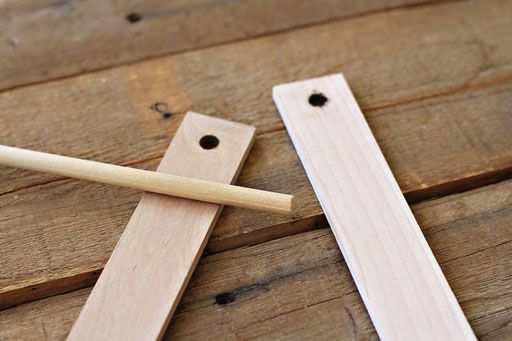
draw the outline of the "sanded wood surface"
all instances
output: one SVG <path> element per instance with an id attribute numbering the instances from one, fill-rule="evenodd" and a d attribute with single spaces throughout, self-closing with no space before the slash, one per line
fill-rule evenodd
<path id="1" fill-rule="evenodd" d="M 318 230 L 300 234 L 257 245 L 219 253 L 202 258 L 164 339 L 188 339 L 199 340 L 207 338 L 225 339 L 310 339 L 321 340 L 340 339 L 357 340 L 378 339 L 330 230 L 323 228 Z M 413 205 L 413 211 L 427 239 L 476 334 L 481 340 L 506 340 L 512 332 L 510 317 L 512 306 L 512 180 L 497 184 Z M 23 339 L 31 340 L 46 339 L 59 340 L 65 337 L 78 314 L 90 290 L 84 289 L 23 305 L 0 313 L 0 337 L 8 340 Z"/>
<path id="2" fill-rule="evenodd" d="M 341 73 L 322 77 L 278 85 L 273 88 L 273 97 L 284 123 L 328 221 L 379 336 L 382 340 L 476 340 L 462 311 L 420 229 L 351 91 Z"/>
<path id="3" fill-rule="evenodd" d="M 47 80 L 172 53 L 244 39 L 336 19 L 366 14 L 381 10 L 419 5 L 436 1 L 420 0 L 318 0 L 313 2 L 305 0 L 247 0 L 243 1 L 185 0 L 174 1 L 148 0 L 142 2 L 102 0 L 83 1 L 25 0 L 21 2 L 7 0 L 0 3 L 0 53 L 2 60 L 0 71 L 0 90 Z"/>
<path id="4" fill-rule="evenodd" d="M 322 213 L 271 100 L 270 89 L 275 84 L 343 70 L 405 195 L 412 201 L 474 187 L 508 177 L 511 171 L 510 104 L 512 100 L 511 19 L 512 2 L 507 1 L 446 3 L 375 14 L 359 18 L 334 22 L 280 34 L 198 51 L 11 91 L 0 93 L 0 125 L 0 140 L 6 144 L 154 170 L 186 111 L 191 109 L 257 126 L 261 132 L 237 184 L 297 195 L 297 213 L 284 217 L 226 208 L 213 233 L 208 249 L 216 251 L 252 244 L 313 228 L 323 221 Z M 93 284 L 109 256 L 140 197 L 139 193 L 1 167 L 3 178 L 0 182 L 1 230 L 0 303 L 17 303 Z"/>
<path id="5" fill-rule="evenodd" d="M 112 339 L 123 340 L 155 340 L 160 338 L 177 306 L 187 284 L 222 209 L 221 205 L 146 193 L 141 200 L 130 220 L 69 335 L 68 340 Z M 223 183 L 232 183 L 239 173 L 253 143 L 255 132 L 254 127 L 188 112 L 158 168 L 158 172 Z M 213 135 L 219 139 L 218 147 L 205 150 L 200 144 L 201 137 Z"/>

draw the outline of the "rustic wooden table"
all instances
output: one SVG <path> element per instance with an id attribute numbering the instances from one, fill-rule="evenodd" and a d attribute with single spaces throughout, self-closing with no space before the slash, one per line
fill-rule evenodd
<path id="1" fill-rule="evenodd" d="M 0 143 L 146 169 L 155 169 L 187 109 L 257 126 L 258 138 L 239 179 L 239 185 L 295 194 L 299 205 L 290 217 L 226 207 L 165 337 L 176 339 L 277 339 L 373 339 L 377 336 L 273 103 L 270 90 L 273 85 L 343 71 L 435 255 L 477 336 L 482 339 L 512 339 L 512 179 L 512 104 L 512 1 L 430 1 L 420 0 L 356 1 L 324 0 L 168 1 L 152 0 L 136 4 L 126 1 L 0 1 Z M 139 192 L 2 167 L 0 186 L 0 339 L 64 339 L 140 198 Z"/>

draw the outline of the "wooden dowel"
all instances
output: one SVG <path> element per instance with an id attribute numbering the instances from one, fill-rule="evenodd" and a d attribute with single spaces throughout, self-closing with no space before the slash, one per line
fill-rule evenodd
<path id="1" fill-rule="evenodd" d="M 248 188 L 155 172 L 63 156 L 0 145 L 0 164 L 25 169 L 44 172 L 80 179 L 136 189 L 151 192 L 220 204 L 278 213 L 290 213 L 291 209 L 293 196 L 289 195 Z"/>

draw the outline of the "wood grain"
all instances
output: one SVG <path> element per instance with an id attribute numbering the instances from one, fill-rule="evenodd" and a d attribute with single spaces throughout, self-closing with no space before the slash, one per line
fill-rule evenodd
<path id="1" fill-rule="evenodd" d="M 127 340 L 155 340 L 160 338 L 172 316 L 222 209 L 221 205 L 146 193 L 141 200 L 130 220 L 69 335 L 68 340 L 112 339 Z M 164 173 L 223 183 L 232 183 L 239 173 L 251 147 L 256 132 L 253 127 L 188 112 L 157 170 Z M 219 145 L 213 149 L 205 150 L 199 143 L 202 137 L 211 133 L 219 139 Z"/>
<path id="2" fill-rule="evenodd" d="M 191 109 L 257 126 L 260 132 L 238 185 L 295 194 L 297 198 L 297 214 L 283 217 L 225 208 L 206 249 L 213 252 L 256 243 L 314 228 L 324 221 L 321 210 L 280 121 L 269 94 L 272 84 L 343 70 L 405 195 L 412 201 L 464 190 L 509 177 L 511 173 L 512 151 L 510 106 L 512 102 L 511 73 L 512 37 L 509 33 L 512 5 L 509 1 L 461 2 L 370 15 L 184 54 L 2 93 L 0 99 L 0 141 L 7 144 L 146 169 L 154 170 L 187 110 Z M 0 195 L 1 216 L 0 221 L 0 301 L 21 302 L 93 284 L 140 198 L 138 193 L 5 168 L 1 168 Z"/>
<path id="3" fill-rule="evenodd" d="M 220 253 L 202 258 L 164 339 L 282 339 L 313 338 L 318 340 L 343 339 L 378 339 L 331 232 L 324 228 L 319 230 L 283 238 L 251 247 L 245 247 Z M 427 239 L 476 334 L 481 340 L 503 340 L 509 338 L 512 331 L 510 321 L 512 317 L 512 262 L 512 180 L 497 184 L 413 205 L 413 211 Z M 88 294 L 89 288 L 23 305 L 0 313 L 0 338 L 8 340 L 27 339 L 64 339 Z"/>
<path id="4" fill-rule="evenodd" d="M 22 2 L 6 1 L 0 5 L 0 54 L 3 62 L 0 68 L 0 90 L 48 80 L 177 52 L 254 37 L 331 20 L 365 14 L 376 11 L 428 3 L 424 0 L 390 0 L 382 1 L 368 0 L 362 1 L 322 0 L 313 2 L 302 0 L 288 0 L 276 2 L 271 0 L 221 1 L 202 0 L 186 1 L 171 1 L 153 0 L 140 2 L 107 0 L 83 1 L 26 0 Z M 127 17 L 131 14 L 136 21 L 138 15 L 139 21 L 130 22 Z"/>
<path id="5" fill-rule="evenodd" d="M 334 234 L 378 334 L 382 340 L 475 340 L 474 335 L 460 307 L 404 198 L 396 181 L 344 77 L 340 73 L 327 76 L 279 85 L 273 87 L 273 97 L 284 123 Z"/>

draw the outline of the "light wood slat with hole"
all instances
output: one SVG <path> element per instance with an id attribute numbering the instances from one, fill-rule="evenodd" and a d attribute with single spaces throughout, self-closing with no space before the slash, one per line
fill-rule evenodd
<path id="1" fill-rule="evenodd" d="M 159 339 L 176 307 L 222 208 L 218 205 L 146 193 L 141 200 L 120 239 L 69 335 L 68 340 L 112 339 L 125 340 L 154 340 Z M 159 172 L 230 184 L 237 176 L 253 142 L 255 131 L 253 127 L 188 112 L 158 168 Z M 205 150 L 199 145 L 201 136 L 213 134 L 221 141 L 215 149 Z"/>
<path id="2" fill-rule="evenodd" d="M 290 136 L 344 256 L 377 332 L 382 340 L 474 340 L 475 336 L 430 249 L 345 80 L 341 74 L 274 86 L 273 97 Z"/>

